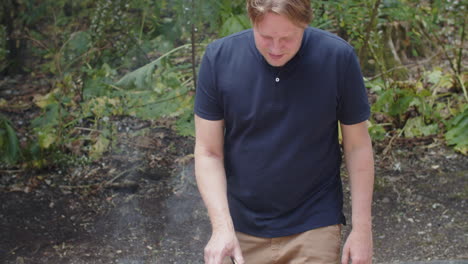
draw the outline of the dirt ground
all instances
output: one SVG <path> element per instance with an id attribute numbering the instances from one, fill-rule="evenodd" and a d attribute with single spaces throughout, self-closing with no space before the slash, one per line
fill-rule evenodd
<path id="1" fill-rule="evenodd" d="M 203 248 L 210 235 L 210 227 L 206 211 L 196 188 L 193 172 L 193 139 L 180 137 L 168 129 L 150 125 L 142 136 L 130 138 L 124 133 L 118 137 L 125 152 L 109 153 L 99 163 L 62 170 L 57 169 L 32 172 L 20 171 L 1 171 L 0 184 L 0 263 L 68 263 L 73 264 L 90 263 L 203 263 Z M 468 183 L 468 158 L 452 151 L 436 137 L 416 140 L 395 140 L 384 156 L 383 152 L 389 142 L 382 142 L 375 145 L 376 159 L 376 179 L 373 212 L 375 254 L 374 263 L 395 263 L 408 261 L 457 260 L 468 261 L 468 217 L 467 213 Z M 345 200 L 345 213 L 349 222 L 350 216 L 349 199 Z M 346 173 L 344 173 L 345 193 L 349 195 Z M 343 229 L 343 236 L 349 231 L 349 225 Z"/>

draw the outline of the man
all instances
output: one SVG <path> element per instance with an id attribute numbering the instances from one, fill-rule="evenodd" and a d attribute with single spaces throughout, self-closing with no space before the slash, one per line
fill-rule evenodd
<path id="1" fill-rule="evenodd" d="M 366 125 L 370 112 L 363 80 L 353 48 L 343 40 L 333 34 L 306 26 L 311 18 L 310 0 L 247 0 L 247 9 L 253 28 L 213 42 L 207 48 L 201 65 L 195 103 L 196 144 L 195 149 L 195 168 L 198 187 L 209 213 L 212 226 L 212 236 L 205 249 L 205 264 L 217 264 L 234 262 L 251 264 L 272 263 L 336 263 L 340 261 L 340 229 L 345 220 L 342 211 L 342 191 L 340 175 L 341 154 L 338 139 L 338 120 L 341 127 L 344 153 L 351 185 L 352 207 L 352 230 L 344 245 L 341 259 L 341 263 L 371 263 L 372 256 L 371 207 L 373 179 L 373 161 L 372 148 Z"/>

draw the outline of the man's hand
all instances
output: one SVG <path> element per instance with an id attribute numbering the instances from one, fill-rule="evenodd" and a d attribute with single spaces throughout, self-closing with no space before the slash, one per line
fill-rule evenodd
<path id="1" fill-rule="evenodd" d="M 204 253 L 205 264 L 222 264 L 225 257 L 233 257 L 237 264 L 244 264 L 244 262 L 238 240 L 234 232 L 213 232 L 212 236 L 210 240 L 205 248 Z"/>
<path id="2" fill-rule="evenodd" d="M 372 255 L 373 247 L 372 238 L 372 234 L 371 230 L 362 231 L 353 229 L 347 239 L 344 246 L 343 251 L 341 264 L 348 264 L 351 259 L 352 264 L 368 264 L 372 263 Z"/>

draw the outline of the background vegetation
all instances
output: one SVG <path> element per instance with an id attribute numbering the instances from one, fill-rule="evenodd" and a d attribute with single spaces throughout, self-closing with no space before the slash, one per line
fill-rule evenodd
<path id="1" fill-rule="evenodd" d="M 105 151 L 116 150 L 116 135 L 122 131 L 132 133 L 117 121 L 127 116 L 142 121 L 164 120 L 182 135 L 193 135 L 192 109 L 198 65 L 206 44 L 215 39 L 251 27 L 244 10 L 244 0 L 86 0 L 80 1 L 58 0 L 5 0 L 0 3 L 0 92 L 0 168 L 43 167 L 98 160 Z M 314 18 L 311 25 L 337 34 L 353 45 L 360 59 L 373 110 L 370 131 L 374 140 L 391 142 L 398 137 L 426 137 L 443 138 L 447 144 L 464 154 L 468 154 L 468 111 L 466 41 L 467 8 L 461 1 L 449 0 L 416 1 L 412 0 L 353 0 L 319 1 L 313 0 Z M 30 103 L 2 95 L 21 88 L 26 83 L 37 91 Z M 32 114 L 31 121 L 22 121 L 21 115 Z"/>

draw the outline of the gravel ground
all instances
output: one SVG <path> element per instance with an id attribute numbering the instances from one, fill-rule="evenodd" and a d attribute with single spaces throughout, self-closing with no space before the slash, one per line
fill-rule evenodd
<path id="1" fill-rule="evenodd" d="M 194 181 L 191 151 L 194 142 L 190 139 L 178 138 L 166 131 L 158 131 L 166 134 L 161 146 L 166 148 L 175 143 L 177 151 L 166 152 L 167 162 L 172 161 L 171 170 L 165 171 L 148 164 L 155 160 L 143 152 L 126 159 L 112 154 L 100 163 L 89 167 L 73 168 L 67 172 L 45 171 L 26 174 L 11 172 L 0 176 L 0 263 L 68 263 L 72 264 L 113 263 L 125 264 L 154 263 L 203 263 L 202 252 L 211 232 L 208 218 Z M 402 263 L 409 264 L 432 263 L 457 264 L 468 263 L 468 217 L 467 212 L 468 184 L 468 158 L 456 153 L 435 140 L 431 143 L 407 141 L 397 142 L 386 156 L 381 153 L 384 146 L 376 146 L 376 181 L 373 207 L 374 241 L 374 263 Z M 345 200 L 345 214 L 349 220 L 349 201 Z M 145 170 L 136 160 L 145 160 Z M 349 231 L 349 225 L 343 229 L 343 236 Z M 347 177 L 345 172 L 343 178 L 347 187 Z M 350 189 L 345 187 L 346 198 Z M 75 179 L 87 180 L 81 183 Z"/>

